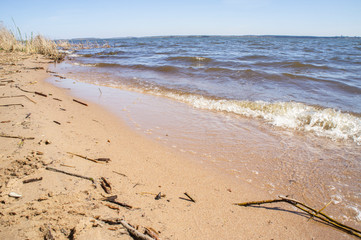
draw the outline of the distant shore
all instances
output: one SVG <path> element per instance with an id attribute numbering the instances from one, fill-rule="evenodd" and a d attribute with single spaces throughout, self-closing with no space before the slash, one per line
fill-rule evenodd
<path id="1" fill-rule="evenodd" d="M 313 220 L 289 206 L 275 203 L 266 207 L 239 207 L 233 203 L 268 199 L 276 197 L 224 177 L 193 162 L 158 144 L 135 133 L 116 117 L 98 106 L 68 94 L 67 90 L 58 88 L 44 81 L 52 75 L 61 78 L 58 74 L 47 71 L 52 61 L 39 55 L 28 55 L 21 53 L 7 53 L 0 51 L 0 97 L 0 122 L 1 134 L 8 137 L 0 137 L 0 239 L 50 239 L 50 235 L 57 239 L 132 239 L 122 225 L 110 225 L 108 221 L 120 218 L 135 226 L 139 226 L 139 231 L 153 229 L 160 239 L 347 239 L 353 239 L 349 235 Z M 114 195 L 113 200 L 109 202 L 103 200 Z"/>

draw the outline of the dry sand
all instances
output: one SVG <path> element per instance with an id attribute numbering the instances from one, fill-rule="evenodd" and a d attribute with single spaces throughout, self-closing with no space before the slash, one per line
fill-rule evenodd
<path id="1" fill-rule="evenodd" d="M 0 239 L 42 239 L 50 231 L 54 239 L 132 239 L 122 225 L 109 225 L 101 219 L 120 218 L 137 227 L 142 232 L 146 226 L 155 229 L 161 239 L 336 239 L 353 238 L 346 234 L 309 218 L 294 208 L 283 203 L 270 204 L 263 207 L 238 207 L 232 203 L 275 198 L 275 197 L 238 183 L 235 179 L 228 178 L 214 171 L 205 169 L 200 165 L 132 131 L 119 119 L 94 104 L 83 105 L 75 102 L 65 89 L 59 89 L 44 81 L 51 74 L 46 72 L 50 61 L 40 56 L 0 53 L 0 97 L 22 95 L 29 97 L 0 98 L 0 105 L 13 104 L 23 104 L 14 106 L 0 107 L 0 133 L 13 136 L 34 137 L 33 141 L 0 137 Z M 93 178 L 96 182 L 60 173 L 46 170 L 46 166 Z M 106 196 L 118 195 L 117 201 L 131 205 L 131 210 L 102 200 Z M 111 158 L 109 163 L 97 163 L 66 153 L 70 152 L 93 158 Z M 99 184 L 101 176 L 111 182 L 111 193 L 107 194 Z M 42 178 L 40 182 L 23 183 L 23 179 Z M 16 86 L 28 91 L 45 93 L 47 97 L 21 91 Z M 179 198 L 186 198 L 185 192 L 195 199 L 196 203 Z M 20 198 L 8 197 L 9 192 L 21 194 Z M 155 195 L 160 193 L 166 195 L 155 201 Z M 15 82 L 3 82 L 11 79 Z"/>

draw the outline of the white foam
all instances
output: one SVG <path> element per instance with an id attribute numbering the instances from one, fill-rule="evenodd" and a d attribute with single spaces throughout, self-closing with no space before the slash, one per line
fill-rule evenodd
<path id="1" fill-rule="evenodd" d="M 276 102 L 272 103 L 263 101 L 248 101 L 226 100 L 222 99 L 218 100 L 207 98 L 200 95 L 184 94 L 180 94 L 169 92 L 152 91 L 151 93 L 158 95 L 162 95 L 191 105 L 196 108 L 228 112 L 237 114 L 248 117 L 263 119 L 269 123 L 276 126 L 300 130 L 304 131 L 313 132 L 318 135 L 331 138 L 335 140 L 352 140 L 359 145 L 361 145 L 361 121 L 360 117 L 329 108 L 323 109 L 301 103 L 293 102 Z"/>

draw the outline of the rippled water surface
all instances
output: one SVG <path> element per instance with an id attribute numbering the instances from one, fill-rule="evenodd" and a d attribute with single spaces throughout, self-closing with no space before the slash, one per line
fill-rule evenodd
<path id="1" fill-rule="evenodd" d="M 208 162 L 246 183 L 253 184 L 272 194 L 289 194 L 310 204 L 321 208 L 331 200 L 333 204 L 329 211 L 343 221 L 358 225 L 361 217 L 361 38 L 244 37 L 154 37 L 150 38 L 129 38 L 105 40 L 110 47 L 83 49 L 72 52 L 68 61 L 54 68 L 69 79 L 56 84 L 73 89 L 76 94 L 98 101 L 112 109 L 136 129 L 168 145 L 193 156 L 203 162 Z M 74 84 L 72 79 L 97 85 L 93 88 L 83 83 Z"/>

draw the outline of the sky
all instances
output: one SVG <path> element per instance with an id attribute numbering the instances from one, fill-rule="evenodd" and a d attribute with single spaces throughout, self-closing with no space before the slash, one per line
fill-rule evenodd
<path id="1" fill-rule="evenodd" d="M 361 0 L 184 0 L 180 1 L 164 0 L 68 0 L 55 1 L 47 0 L 0 0 L 0 23 L 10 29 L 15 31 L 14 22 L 21 31 L 23 35 L 40 34 L 52 39 L 63 39 L 93 37 L 101 38 L 124 37 L 132 36 L 136 37 L 147 36 L 182 35 L 285 35 L 308 36 L 361 36 Z"/>

